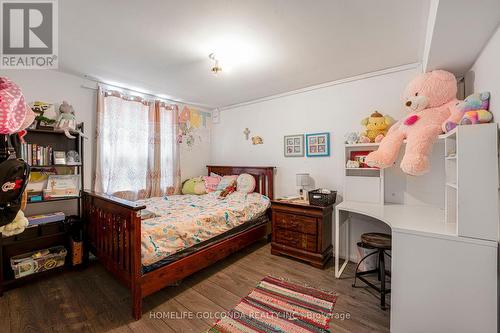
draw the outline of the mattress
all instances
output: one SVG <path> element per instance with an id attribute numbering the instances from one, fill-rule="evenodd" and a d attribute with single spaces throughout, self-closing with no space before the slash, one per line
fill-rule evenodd
<path id="1" fill-rule="evenodd" d="M 148 266 L 142 266 L 142 274 L 147 273 L 152 271 L 163 266 L 171 263 L 181 259 L 189 255 L 226 239 L 237 235 L 257 226 L 263 225 L 269 222 L 269 217 L 265 214 L 259 217 L 255 218 L 214 237 L 201 242 L 172 254 Z"/>
<path id="2" fill-rule="evenodd" d="M 222 235 L 240 226 L 250 222 L 259 220 L 270 206 L 270 200 L 265 196 L 258 193 L 248 193 L 234 192 L 221 200 L 216 192 L 203 195 L 177 195 L 151 198 L 137 201 L 146 206 L 147 210 L 152 212 L 157 216 L 142 221 L 141 230 L 141 258 L 144 271 L 149 271 L 149 267 L 158 267 L 174 260 L 173 255 L 191 248 Z"/>

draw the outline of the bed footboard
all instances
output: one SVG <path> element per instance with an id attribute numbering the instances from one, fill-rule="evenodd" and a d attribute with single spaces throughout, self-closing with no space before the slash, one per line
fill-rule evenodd
<path id="1" fill-rule="evenodd" d="M 84 208 L 86 248 L 92 252 L 106 268 L 110 272 L 121 282 L 132 291 L 134 317 L 140 316 L 142 295 L 140 283 L 141 273 L 141 224 L 140 211 L 146 207 L 129 201 L 93 192 L 84 192 Z"/>

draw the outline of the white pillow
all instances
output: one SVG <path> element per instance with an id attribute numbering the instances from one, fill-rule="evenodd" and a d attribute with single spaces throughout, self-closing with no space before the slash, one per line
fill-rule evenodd
<path id="1" fill-rule="evenodd" d="M 255 190 L 256 186 L 256 182 L 254 177 L 250 174 L 244 173 L 245 174 L 240 174 L 237 179 L 237 191 L 240 192 L 247 193 L 251 193 Z"/>

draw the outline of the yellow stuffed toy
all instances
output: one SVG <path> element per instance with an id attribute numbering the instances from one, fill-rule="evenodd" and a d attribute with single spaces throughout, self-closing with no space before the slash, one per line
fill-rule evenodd
<path id="1" fill-rule="evenodd" d="M 394 121 L 389 115 L 384 116 L 376 111 L 369 116 L 363 119 L 361 124 L 366 127 L 364 132 L 361 133 L 362 138 L 361 138 L 360 142 L 380 142 L 386 135 L 388 130 Z"/>

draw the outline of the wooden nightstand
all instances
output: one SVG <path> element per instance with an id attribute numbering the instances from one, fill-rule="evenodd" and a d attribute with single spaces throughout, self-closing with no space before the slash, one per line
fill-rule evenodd
<path id="1" fill-rule="evenodd" d="M 333 205 L 325 207 L 313 206 L 307 204 L 286 202 L 287 201 L 272 201 L 272 236 L 271 253 L 277 255 L 286 255 L 303 260 L 318 268 L 323 268 L 326 263 L 332 256 L 332 217 Z"/>

